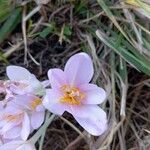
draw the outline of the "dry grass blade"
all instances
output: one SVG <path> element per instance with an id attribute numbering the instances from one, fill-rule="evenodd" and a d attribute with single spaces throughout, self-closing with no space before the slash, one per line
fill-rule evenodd
<path id="1" fill-rule="evenodd" d="M 98 0 L 94 1 L 86 0 L 56 0 L 23 0 L 19 1 L 5 0 L 0 0 L 0 51 L 0 76 L 2 80 L 6 78 L 5 73 L 6 65 L 10 64 L 22 66 L 29 69 L 33 73 L 38 76 L 38 79 L 43 80 L 47 79 L 47 71 L 51 68 L 63 68 L 67 60 L 73 55 L 82 51 L 87 53 L 91 56 L 95 70 L 92 82 L 105 89 L 107 93 L 107 100 L 100 106 L 107 112 L 108 124 L 107 132 L 97 137 L 91 136 L 85 131 L 79 125 L 69 113 L 64 113 L 63 117 L 56 117 L 51 123 L 47 130 L 43 130 L 42 136 L 38 137 L 37 148 L 39 150 L 128 150 L 150 150 L 150 91 L 150 30 L 149 32 L 150 24 L 150 4 L 149 0 Z"/>

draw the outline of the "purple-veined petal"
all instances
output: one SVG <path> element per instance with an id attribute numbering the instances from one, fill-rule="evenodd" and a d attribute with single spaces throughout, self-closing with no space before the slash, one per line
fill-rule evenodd
<path id="1" fill-rule="evenodd" d="M 77 113 L 74 112 L 73 116 L 82 127 L 91 134 L 97 136 L 101 135 L 107 128 L 107 119 L 106 114 L 100 107 L 96 106 L 91 106 L 91 108 L 87 107 L 86 109 L 86 107 L 82 110 L 81 110 Z M 83 114 L 85 116 L 82 116 L 82 112 Z"/>
<path id="2" fill-rule="evenodd" d="M 106 98 L 106 94 L 105 90 L 101 88 L 96 85 L 92 84 L 85 84 L 80 86 L 80 90 L 85 94 L 85 99 L 83 99 L 82 103 L 85 104 L 101 104 Z"/>
<path id="3" fill-rule="evenodd" d="M 33 129 L 36 129 L 40 127 L 44 120 L 45 112 L 44 114 L 44 110 L 43 112 L 33 112 L 31 116 L 31 125 Z"/>
<path id="4" fill-rule="evenodd" d="M 22 67 L 18 66 L 9 66 L 6 68 L 6 72 L 9 79 L 14 81 L 27 80 L 30 78 L 31 74 L 28 70 Z"/>
<path id="5" fill-rule="evenodd" d="M 28 115 L 26 114 L 28 113 L 24 113 L 24 119 L 22 123 L 22 126 L 21 137 L 24 141 L 27 140 L 28 137 L 30 133 L 30 120 Z"/>
<path id="6" fill-rule="evenodd" d="M 90 57 L 85 53 L 79 53 L 77 54 L 76 54 L 70 58 L 66 64 L 64 71 L 66 75 L 67 81 L 72 85 L 77 85 L 89 83 L 92 78 L 94 71 L 92 61 Z"/>
<path id="7" fill-rule="evenodd" d="M 57 69 L 53 68 L 55 69 L 51 69 L 48 71 L 48 75 L 50 83 L 52 88 L 57 88 L 57 89 L 66 84 L 66 80 L 65 73 L 60 69 L 59 69 L 55 68 Z"/>

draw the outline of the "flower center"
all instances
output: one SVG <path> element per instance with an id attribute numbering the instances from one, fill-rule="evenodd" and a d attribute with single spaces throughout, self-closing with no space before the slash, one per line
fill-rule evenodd
<path id="1" fill-rule="evenodd" d="M 35 110 L 38 105 L 42 104 L 42 100 L 39 98 L 37 98 L 33 100 L 30 105 L 32 110 Z"/>
<path id="2" fill-rule="evenodd" d="M 81 92 L 78 88 L 74 87 L 71 87 L 67 85 L 65 85 L 60 88 L 62 93 L 63 93 L 63 95 L 60 99 L 60 102 L 63 103 L 67 103 L 73 105 L 80 105 L 82 100 L 85 98 L 85 94 Z"/>

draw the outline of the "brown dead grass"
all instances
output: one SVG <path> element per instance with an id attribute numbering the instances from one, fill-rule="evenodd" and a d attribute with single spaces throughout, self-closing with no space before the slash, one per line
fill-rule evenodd
<path id="1" fill-rule="evenodd" d="M 46 133 L 43 146 L 43 150 L 93 150 L 97 149 L 102 150 L 150 150 L 150 82 L 149 77 L 132 69 L 128 65 L 128 88 L 125 111 L 126 116 L 120 116 L 121 98 L 119 88 L 114 92 L 112 88 L 111 70 L 108 55 L 111 51 L 105 47 L 104 47 L 107 52 L 101 61 L 98 56 L 104 45 L 102 44 L 96 43 L 94 38 L 90 38 L 89 35 L 85 35 L 84 25 L 78 24 L 83 19 L 78 16 L 72 16 L 71 12 L 73 5 L 63 4 L 65 5 L 53 6 L 43 6 L 38 15 L 35 15 L 35 21 L 38 25 L 33 28 L 32 33 L 40 31 L 46 24 L 52 20 L 56 22 L 57 29 L 62 27 L 64 23 L 70 23 L 73 29 L 73 34 L 68 41 L 63 41 L 61 45 L 59 42 L 60 38 L 57 33 L 52 34 L 44 39 L 39 37 L 33 38 L 27 36 L 27 46 L 28 50 L 35 60 L 39 62 L 40 66 L 36 65 L 31 57 L 27 56 L 28 63 L 24 65 L 24 48 L 23 41 L 19 41 L 22 36 L 22 31 L 16 30 L 8 39 L 4 41 L 1 47 L 4 51 L 9 62 L 9 64 L 18 65 L 28 68 L 32 72 L 37 75 L 39 79 L 43 80 L 47 78 L 47 73 L 48 69 L 56 67 L 63 68 L 65 63 L 69 57 L 78 52 L 81 51 L 81 47 L 84 43 L 88 48 L 88 53 L 93 59 L 95 70 L 95 74 L 93 81 L 106 89 L 108 94 L 108 100 L 101 106 L 107 111 L 109 122 L 108 120 L 109 127 L 106 133 L 98 137 L 94 137 L 87 134 L 77 123 L 70 114 L 66 113 L 63 115 L 67 120 L 75 125 L 82 133 L 83 130 L 84 137 L 80 135 L 69 125 L 60 118 L 55 119 L 47 130 Z M 0 79 L 5 79 L 5 69 L 7 65 L 1 61 L 0 64 Z M 97 14 L 99 6 L 95 5 L 93 7 L 93 12 Z M 16 46 L 14 50 L 10 50 L 12 47 L 8 44 L 11 43 Z M 93 22 L 89 25 L 95 26 L 95 22 Z M 101 21 L 108 22 L 105 19 Z"/>

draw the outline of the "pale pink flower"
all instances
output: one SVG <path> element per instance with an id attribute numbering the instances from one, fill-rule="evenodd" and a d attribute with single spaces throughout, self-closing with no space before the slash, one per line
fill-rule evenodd
<path id="1" fill-rule="evenodd" d="M 27 140 L 28 137 L 31 132 L 35 129 L 39 128 L 43 122 L 44 120 L 45 110 L 43 106 L 42 105 L 42 100 L 38 97 L 33 95 L 27 94 L 29 95 L 21 95 L 15 96 L 13 100 L 9 101 L 9 102 L 2 106 L 2 103 L 0 106 L 2 108 L 0 112 L 0 134 L 2 137 L 2 139 L 9 140 L 20 138 L 24 140 Z"/>
<path id="2" fill-rule="evenodd" d="M 9 79 L 9 81 L 7 81 L 6 86 L 7 84 L 7 89 L 16 94 L 22 95 L 23 94 L 30 94 L 28 93 L 32 94 L 42 96 L 45 94 L 45 86 L 47 86 L 47 82 L 43 81 L 45 82 L 41 82 L 34 76 L 36 75 L 31 74 L 28 70 L 22 67 L 16 66 L 8 66 L 6 69 L 6 73 Z"/>
<path id="3" fill-rule="evenodd" d="M 36 150 L 35 146 L 31 143 L 28 141 L 17 140 L 13 141 L 6 143 L 2 145 L 0 145 L 0 150 Z"/>
<path id="4" fill-rule="evenodd" d="M 107 122 L 106 113 L 96 104 L 101 104 L 106 98 L 106 92 L 101 88 L 94 84 L 90 84 L 89 81 L 90 82 L 94 73 L 94 71 L 92 61 L 90 57 L 85 53 L 78 53 L 70 58 L 67 63 L 65 67 L 64 71 L 60 69 L 51 69 L 48 71 L 48 75 L 49 79 L 52 89 L 47 89 L 46 91 L 46 95 L 43 101 L 44 106 L 49 110 L 54 113 L 60 115 L 61 115 L 66 111 L 72 114 L 79 124 L 86 130 L 91 134 L 96 136 L 100 135 L 106 130 L 107 126 Z"/>

